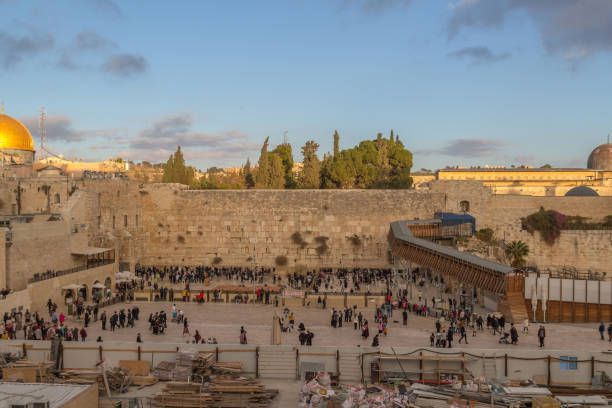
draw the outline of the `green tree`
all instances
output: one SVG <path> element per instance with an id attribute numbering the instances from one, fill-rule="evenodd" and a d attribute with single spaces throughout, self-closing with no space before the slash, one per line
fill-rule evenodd
<path id="1" fill-rule="evenodd" d="M 544 170 L 544 168 L 549 169 L 553 167 L 549 164 L 545 164 L 543 165 L 539 168 L 543 168 Z"/>
<path id="2" fill-rule="evenodd" d="M 268 150 L 269 137 L 266 137 L 265 141 L 261 149 L 260 157 L 258 163 L 258 167 L 255 173 L 255 188 L 268 188 L 270 184 L 270 167 Z"/>
<path id="3" fill-rule="evenodd" d="M 507 244 L 506 243 L 505 251 L 506 255 L 510 258 L 512 266 L 516 268 L 522 268 L 526 262 L 525 258 L 529 253 L 529 247 L 523 241 L 517 240 L 519 241 L 513 241 Z"/>
<path id="4" fill-rule="evenodd" d="M 273 189 L 283 189 L 285 185 L 285 173 L 282 162 L 281 158 L 276 154 L 269 154 L 270 163 L 270 167 L 269 182 L 268 188 Z"/>
<path id="5" fill-rule="evenodd" d="M 178 146 L 176 152 L 170 156 L 164 168 L 164 173 L 162 178 L 162 182 L 167 183 L 179 183 L 187 185 L 191 187 L 197 187 L 195 180 L 195 169 L 190 166 L 186 166 L 180 146 Z"/>
<path id="6" fill-rule="evenodd" d="M 249 189 L 254 187 L 255 186 L 255 182 L 251 168 L 251 165 L 249 157 L 243 168 L 242 174 L 244 178 L 246 187 Z"/>
<path id="7" fill-rule="evenodd" d="M 162 182 L 165 183 L 171 183 L 175 182 L 174 171 L 174 159 L 172 154 L 171 154 L 164 168 L 164 174 L 163 172 Z"/>
<path id="8" fill-rule="evenodd" d="M 339 135 L 337 131 L 337 130 L 334 131 L 333 140 L 333 157 L 334 157 L 338 156 L 339 152 Z"/>
<path id="9" fill-rule="evenodd" d="M 285 181 L 284 188 L 289 189 L 293 189 L 297 187 L 297 183 L 295 177 L 293 173 L 293 168 L 294 162 L 292 154 L 292 149 L 291 144 L 287 143 L 278 145 L 271 153 L 279 156 L 280 157 L 284 172 L 284 177 Z"/>
<path id="10" fill-rule="evenodd" d="M 321 184 L 320 172 L 321 168 L 321 163 L 316 153 L 320 145 L 310 139 L 302 148 L 303 164 L 302 173 L 298 181 L 298 187 L 304 189 L 316 189 L 320 188 Z"/>

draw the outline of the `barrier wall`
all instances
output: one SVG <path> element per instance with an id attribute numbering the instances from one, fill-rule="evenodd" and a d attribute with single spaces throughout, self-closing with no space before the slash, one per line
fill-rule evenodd
<path id="1" fill-rule="evenodd" d="M 63 347 L 63 368 L 92 368 L 101 359 L 105 360 L 108 367 L 118 366 L 120 360 L 148 360 L 154 368 L 160 361 L 175 361 L 176 351 L 208 351 L 214 353 L 219 361 L 241 361 L 245 374 L 262 378 L 302 379 L 306 371 L 323 370 L 340 375 L 340 380 L 346 382 L 376 382 L 389 372 L 397 372 L 405 374 L 416 380 L 435 380 L 438 372 L 454 372 L 458 375 L 465 370 L 476 376 L 484 376 L 488 378 L 507 377 L 513 380 L 532 378 L 539 384 L 560 385 L 589 385 L 594 372 L 603 371 L 612 377 L 612 353 L 569 350 L 513 349 L 515 348 L 477 350 L 456 348 L 452 350 L 430 348 L 384 347 L 380 348 L 362 347 L 323 347 L 255 345 L 223 345 L 164 343 L 152 344 L 124 342 L 64 342 Z M 0 350 L 10 350 L 26 353 L 28 359 L 44 360 L 49 358 L 50 341 L 12 341 L 0 341 Z M 382 374 L 375 371 L 372 377 L 372 363 L 381 364 Z M 568 358 L 576 359 L 570 363 L 566 362 Z"/>

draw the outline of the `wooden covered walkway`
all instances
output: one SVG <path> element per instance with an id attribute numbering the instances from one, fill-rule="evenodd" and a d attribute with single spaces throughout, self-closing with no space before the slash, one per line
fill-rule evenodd
<path id="1" fill-rule="evenodd" d="M 444 275 L 452 277 L 463 283 L 497 294 L 506 294 L 508 290 L 507 279 L 516 270 L 509 266 L 481 258 L 472 254 L 462 252 L 446 246 L 439 245 L 426 239 L 420 238 L 414 235 L 427 236 L 431 234 L 413 234 L 413 229 L 420 231 L 426 228 L 427 220 L 410 220 L 391 222 L 388 238 L 391 250 L 393 255 L 438 272 Z M 431 229 L 436 230 L 435 226 Z"/>

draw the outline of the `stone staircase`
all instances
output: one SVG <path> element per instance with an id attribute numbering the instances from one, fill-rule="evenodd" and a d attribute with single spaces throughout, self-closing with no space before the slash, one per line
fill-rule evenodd
<path id="1" fill-rule="evenodd" d="M 346 352 L 340 351 L 340 358 L 339 363 L 340 373 L 340 382 L 346 383 L 349 382 L 361 382 L 361 369 L 360 352 Z"/>
<path id="2" fill-rule="evenodd" d="M 280 348 L 276 350 L 263 350 L 260 352 L 259 369 L 260 376 L 263 378 L 296 379 L 296 364 L 295 351 L 290 349 L 284 350 Z"/>

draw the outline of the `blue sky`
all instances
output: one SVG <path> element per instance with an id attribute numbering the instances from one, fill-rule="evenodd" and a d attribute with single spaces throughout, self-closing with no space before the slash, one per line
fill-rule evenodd
<path id="1" fill-rule="evenodd" d="M 134 160 L 165 161 L 180 143 L 189 163 L 199 168 L 239 165 L 249 157 L 256 162 L 261 143 L 268 135 L 273 145 L 281 142 L 285 130 L 293 146 L 295 159 L 300 160 L 299 148 L 310 138 L 321 144 L 320 155 L 331 150 L 333 129 L 339 130 L 341 149 L 393 129 L 414 155 L 414 170 L 452 165 L 549 164 L 561 167 L 585 167 L 587 155 L 611 133 L 612 57 L 612 0 L 432 0 L 134 1 L 103 0 L 57 1 L 0 0 L 0 96 L 7 114 L 24 120 L 37 142 L 37 114 L 43 104 L 48 114 L 47 129 L 49 149 L 70 157 L 101 159 L 120 156 Z"/>

